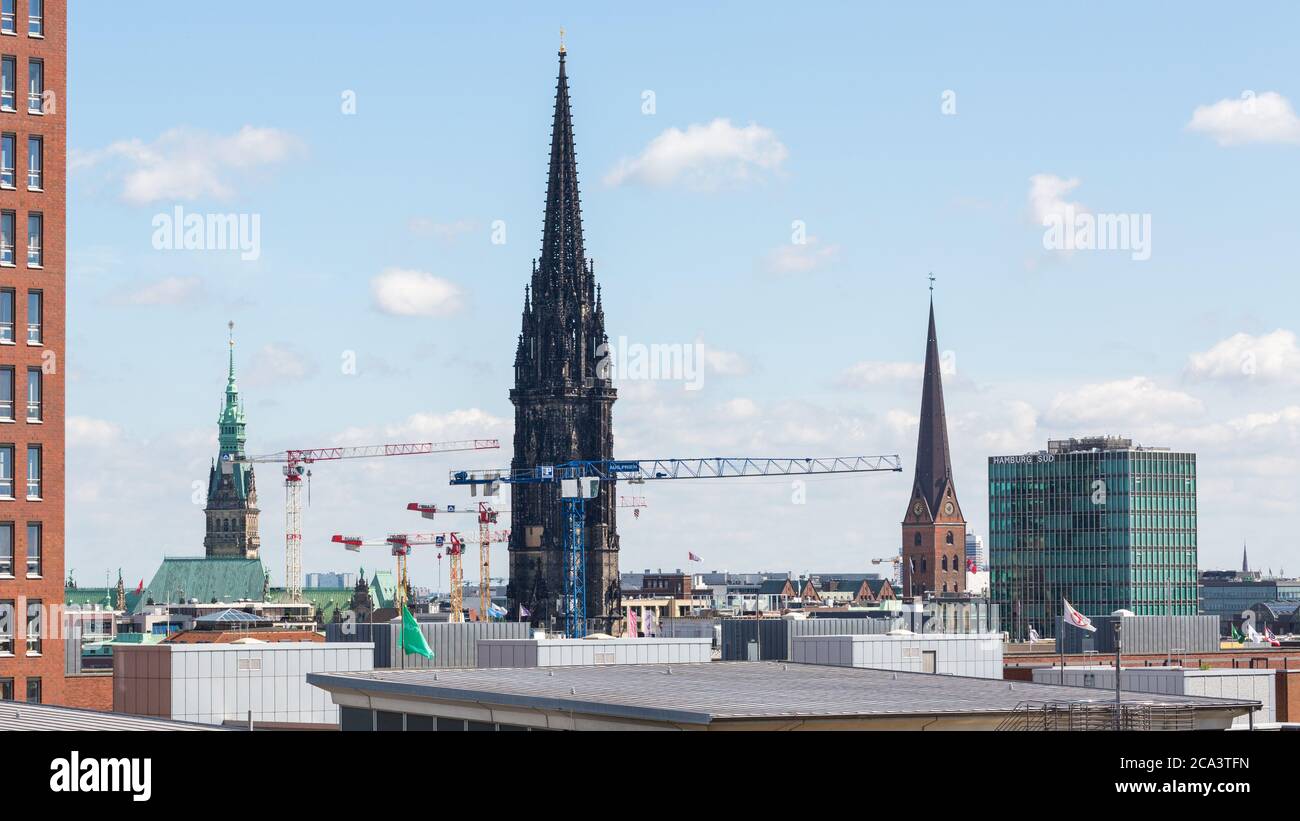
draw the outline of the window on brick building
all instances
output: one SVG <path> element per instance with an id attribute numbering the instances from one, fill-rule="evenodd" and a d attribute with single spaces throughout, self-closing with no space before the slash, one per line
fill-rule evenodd
<path id="1" fill-rule="evenodd" d="M 9 133 L 5 133 L 0 136 L 0 187 L 13 189 L 16 185 L 15 178 L 15 169 L 16 135 Z"/>
<path id="2" fill-rule="evenodd" d="M 13 578 L 14 570 L 14 526 L 12 522 L 0 523 L 0 576 Z"/>
<path id="3" fill-rule="evenodd" d="M 38 599 L 27 599 L 26 631 L 26 652 L 30 654 L 41 654 L 42 646 L 43 626 L 42 622 L 43 602 Z"/>
<path id="4" fill-rule="evenodd" d="M 0 265 L 9 266 L 15 266 L 15 235 L 16 217 L 14 211 L 0 211 Z"/>
<path id="5" fill-rule="evenodd" d="M 28 190 L 42 190 L 43 186 L 43 138 L 39 136 L 28 136 Z"/>
<path id="6" fill-rule="evenodd" d="M 43 535 L 41 523 L 32 522 L 27 524 L 27 576 L 43 576 Z"/>
<path id="7" fill-rule="evenodd" d="M 27 481 L 26 494 L 28 499 L 40 499 L 42 495 L 42 448 L 38 445 L 29 445 L 27 451 Z M 29 525 L 29 539 L 31 530 Z"/>
<path id="8" fill-rule="evenodd" d="M 0 110 L 11 111 L 16 111 L 16 58 L 9 56 L 2 56 L 0 60 Z"/>
<path id="9" fill-rule="evenodd" d="M 42 421 L 43 408 L 42 391 L 42 372 L 40 368 L 28 368 L 27 391 L 27 421 L 32 422 Z"/>
<path id="10" fill-rule="evenodd" d="M 0 421 L 14 421 L 14 369 L 10 367 L 0 367 Z"/>
<path id="11" fill-rule="evenodd" d="M 44 31 L 43 0 L 29 0 L 28 15 L 28 35 L 34 37 L 44 37 Z"/>
<path id="12" fill-rule="evenodd" d="M 2 445 L 0 449 L 0 497 L 13 499 L 14 486 L 14 467 L 13 463 L 14 457 L 14 447 L 10 445 Z"/>
<path id="13" fill-rule="evenodd" d="M 43 292 L 38 290 L 29 290 L 27 304 L 27 343 L 39 346 L 43 341 Z"/>
<path id="14" fill-rule="evenodd" d="M 0 3 L 0 33 L 7 34 L 16 34 L 16 4 L 17 0 L 3 0 Z"/>
<path id="15" fill-rule="evenodd" d="M 14 340 L 14 323 L 15 293 L 13 289 L 0 289 L 0 344 L 12 344 Z"/>
<path id="16" fill-rule="evenodd" d="M 26 692 L 26 703 L 38 704 L 42 703 L 42 685 L 40 677 L 30 677 L 27 679 Z"/>
<path id="17" fill-rule="evenodd" d="M 14 693 L 14 679 L 10 677 L 0 678 L 0 701 L 13 701 Z"/>
<path id="18" fill-rule="evenodd" d="M 43 105 L 44 101 L 44 82 L 43 61 L 38 59 L 30 59 L 28 73 L 29 84 L 28 93 L 28 112 L 34 114 L 40 114 L 44 113 Z"/>
<path id="19" fill-rule="evenodd" d="M 29 213 L 27 223 L 27 266 L 32 267 L 41 267 L 43 263 L 43 215 L 39 213 Z"/>
<path id="20" fill-rule="evenodd" d="M 0 600 L 0 655 L 13 655 L 14 649 L 15 602 L 11 600 Z M 12 700 L 12 695 L 7 699 L 0 692 L 0 700 Z"/>

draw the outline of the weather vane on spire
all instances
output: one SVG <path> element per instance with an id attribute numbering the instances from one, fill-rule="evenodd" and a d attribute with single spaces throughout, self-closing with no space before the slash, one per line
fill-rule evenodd
<path id="1" fill-rule="evenodd" d="M 929 283 L 929 289 L 932 295 L 933 294 L 934 288 L 935 277 L 932 272 L 928 275 Z"/>
<path id="2" fill-rule="evenodd" d="M 562 26 L 560 29 L 560 46 L 559 50 L 561 54 L 565 53 L 566 49 L 564 43 L 565 30 Z"/>
<path id="3" fill-rule="evenodd" d="M 229 344 L 232 349 L 234 345 L 233 336 L 233 332 L 234 324 L 233 320 L 228 321 L 229 336 Z"/>

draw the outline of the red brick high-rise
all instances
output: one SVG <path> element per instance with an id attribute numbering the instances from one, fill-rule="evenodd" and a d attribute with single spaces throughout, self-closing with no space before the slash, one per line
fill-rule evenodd
<path id="1" fill-rule="evenodd" d="M 947 430 L 933 302 L 931 298 L 914 485 L 902 527 L 902 575 L 904 596 L 913 597 L 927 594 L 962 593 L 965 588 L 965 521 L 956 496 Z"/>
<path id="2" fill-rule="evenodd" d="M 58 615 L 64 603 L 65 257 L 67 0 L 0 0 L 0 698 L 58 703 L 64 702 L 64 652 Z"/>

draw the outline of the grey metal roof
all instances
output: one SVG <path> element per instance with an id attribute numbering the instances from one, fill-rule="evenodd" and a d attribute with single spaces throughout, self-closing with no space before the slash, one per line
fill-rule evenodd
<path id="1" fill-rule="evenodd" d="M 207 731 L 224 729 L 216 726 L 124 714 L 0 700 L 0 731 Z"/>
<path id="2" fill-rule="evenodd" d="M 327 690 L 346 690 L 440 700 L 469 701 L 652 720 L 702 724 L 721 719 L 995 713 L 1010 712 L 1025 701 L 1111 702 L 1114 693 L 1090 688 L 1002 680 L 780 662 L 715 662 L 698 664 L 640 665 L 416 671 L 381 670 L 347 673 L 309 673 L 306 681 Z M 1125 703 L 1218 707 L 1259 705 L 1255 701 L 1125 692 Z"/>

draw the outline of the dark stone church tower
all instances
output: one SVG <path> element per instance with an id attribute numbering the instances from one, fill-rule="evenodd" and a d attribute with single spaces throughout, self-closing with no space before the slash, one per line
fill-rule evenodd
<path id="1" fill-rule="evenodd" d="M 564 51 L 561 46 L 552 133 L 541 257 L 533 262 L 531 283 L 526 292 L 515 364 L 515 387 L 509 394 L 515 410 L 513 469 L 552 465 L 569 461 L 613 458 L 612 407 L 617 393 L 598 362 L 607 339 L 599 290 L 595 283 L 593 263 L 585 257 L 573 132 Z M 551 626 L 563 588 L 563 523 L 557 483 L 511 485 L 510 581 L 507 594 L 513 616 L 523 604 L 535 625 Z M 605 631 L 621 609 L 614 488 L 603 483 L 598 498 L 587 501 L 587 615 L 590 620 L 603 622 Z"/>
<path id="2" fill-rule="evenodd" d="M 965 521 L 957 499 L 953 480 L 933 304 L 931 298 L 914 484 L 902 528 L 902 575 L 904 596 L 919 597 L 927 594 L 962 593 L 965 589 Z"/>
<path id="3" fill-rule="evenodd" d="M 243 457 L 246 438 L 244 409 L 236 383 L 233 354 L 234 346 L 233 334 L 230 340 L 230 356 L 228 380 L 219 420 L 219 454 L 210 471 L 205 512 L 206 517 L 205 554 L 208 558 L 223 557 L 257 559 L 260 546 L 258 527 L 259 513 L 253 465 L 237 459 Z"/>

